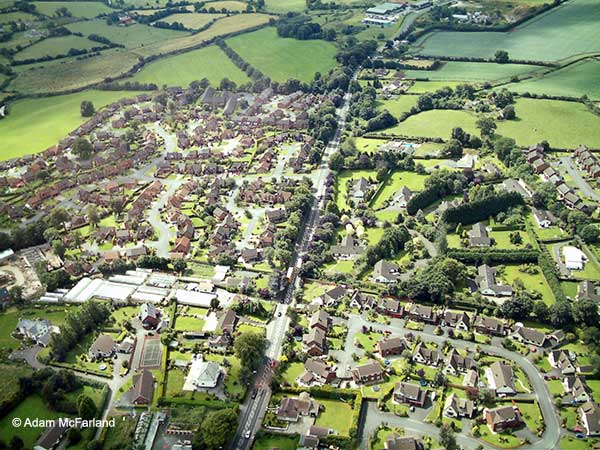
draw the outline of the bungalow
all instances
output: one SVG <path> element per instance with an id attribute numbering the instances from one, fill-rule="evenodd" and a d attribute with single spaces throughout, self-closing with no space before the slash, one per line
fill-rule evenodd
<path id="1" fill-rule="evenodd" d="M 335 245 L 331 246 L 331 250 L 332 255 L 336 257 L 353 258 L 359 256 L 364 253 L 365 249 L 361 244 L 359 240 L 355 239 L 352 235 L 348 234 L 343 237 L 340 245 Z"/>
<path id="2" fill-rule="evenodd" d="M 480 222 L 476 223 L 468 233 L 469 239 L 469 245 L 472 247 L 489 247 L 492 243 L 491 239 L 488 235 L 486 227 Z"/>
<path id="3" fill-rule="evenodd" d="M 512 395 L 516 394 L 516 388 L 515 388 L 513 371 L 512 367 L 500 361 L 496 361 L 487 368 L 485 372 L 487 380 L 491 390 L 492 390 L 498 395 Z"/>
<path id="4" fill-rule="evenodd" d="M 395 433 L 389 434 L 384 443 L 384 450 L 424 450 L 424 445 L 421 439 L 410 436 L 401 436 Z"/>
<path id="5" fill-rule="evenodd" d="M 139 374 L 133 376 L 133 385 L 131 399 L 132 404 L 137 405 L 147 405 L 152 403 L 154 388 L 154 379 L 152 374 L 149 370 L 144 370 Z"/>
<path id="6" fill-rule="evenodd" d="M 91 359 L 95 360 L 112 357 L 116 351 L 116 344 L 113 338 L 109 335 L 105 334 L 100 334 L 96 339 L 91 346 L 88 353 Z"/>
<path id="7" fill-rule="evenodd" d="M 563 381 L 563 385 L 565 392 L 573 398 L 573 400 L 579 403 L 591 401 L 592 397 L 590 394 L 590 390 L 586 383 L 585 378 L 578 376 L 566 376 Z"/>
<path id="8" fill-rule="evenodd" d="M 352 371 L 352 377 L 355 383 L 364 385 L 376 383 L 382 381 L 384 376 L 384 373 L 380 364 L 376 361 L 372 360 L 367 363 L 356 367 Z"/>
<path id="9" fill-rule="evenodd" d="M 373 273 L 373 281 L 380 283 L 392 283 L 397 281 L 399 276 L 399 267 L 397 264 L 382 259 L 377 262 L 374 266 Z"/>
<path id="10" fill-rule="evenodd" d="M 139 318 L 145 328 L 153 328 L 157 326 L 160 321 L 157 310 L 154 304 L 150 303 L 143 303 L 140 307 L 140 311 Z"/>
<path id="11" fill-rule="evenodd" d="M 395 337 L 391 338 L 386 338 L 377 342 L 375 346 L 376 351 L 384 358 L 389 356 L 396 355 L 400 355 L 404 350 L 408 348 L 406 342 L 403 338 L 399 337 Z"/>
<path id="12" fill-rule="evenodd" d="M 416 346 L 413 352 L 412 357 L 412 361 L 418 363 L 423 364 L 429 366 L 437 367 L 441 360 L 442 356 L 440 352 L 429 348 L 420 341 Z"/>
<path id="13" fill-rule="evenodd" d="M 329 306 L 333 306 L 338 304 L 341 300 L 349 292 L 345 288 L 340 286 L 336 286 L 323 294 L 321 297 L 324 305 Z"/>
<path id="14" fill-rule="evenodd" d="M 513 290 L 510 285 L 497 284 L 496 277 L 497 269 L 489 266 L 486 263 L 478 267 L 478 275 L 476 279 L 480 293 L 483 295 L 498 297 L 503 296 L 512 296 Z"/>
<path id="15" fill-rule="evenodd" d="M 504 325 L 502 321 L 498 319 L 490 317 L 478 315 L 475 319 L 474 324 L 475 331 L 481 334 L 484 334 L 496 336 L 505 336 L 505 329 Z"/>
<path id="16" fill-rule="evenodd" d="M 516 406 L 502 406 L 491 409 L 484 409 L 483 415 L 490 429 L 494 432 L 500 432 L 508 428 L 520 428 L 524 423 L 520 411 Z"/>
<path id="17" fill-rule="evenodd" d="M 548 228 L 554 224 L 555 220 L 553 215 L 547 210 L 540 209 L 533 207 L 532 210 L 534 218 L 539 228 Z"/>
<path id="18" fill-rule="evenodd" d="M 584 428 L 587 436 L 596 436 L 600 435 L 600 407 L 595 402 L 589 401 L 580 406 L 577 410 L 579 417 L 579 421 Z"/>
<path id="19" fill-rule="evenodd" d="M 59 421 L 55 421 L 54 425 L 47 428 L 44 432 L 35 443 L 34 450 L 53 450 L 58 448 L 69 428 L 68 426 L 62 425 Z"/>
<path id="20" fill-rule="evenodd" d="M 237 324 L 238 319 L 237 315 L 235 311 L 231 309 L 226 310 L 221 312 L 218 318 L 217 325 L 216 329 L 221 332 L 231 334 L 233 333 Z"/>
<path id="21" fill-rule="evenodd" d="M 552 368 L 559 369 L 563 375 L 570 375 L 574 374 L 578 370 L 569 352 L 565 350 L 552 350 L 548 355 L 548 360 Z"/>
<path id="22" fill-rule="evenodd" d="M 591 281 L 585 280 L 578 283 L 577 301 L 586 300 L 590 300 L 596 302 L 600 302 L 600 297 L 597 293 L 595 284 Z"/>
<path id="23" fill-rule="evenodd" d="M 476 405 L 474 401 L 469 399 L 463 398 L 458 397 L 455 393 L 453 393 L 447 397 L 445 401 L 443 411 L 443 415 L 447 417 L 460 419 L 463 418 L 472 418 L 476 410 Z"/>
<path id="24" fill-rule="evenodd" d="M 425 404 L 427 396 L 427 392 L 420 387 L 419 385 L 405 382 L 398 382 L 395 386 L 393 394 L 393 398 L 395 402 L 400 403 L 404 403 L 420 407 L 423 407 Z"/>
<path id="25" fill-rule="evenodd" d="M 221 368 L 215 361 L 205 361 L 201 359 L 196 359 L 192 362 L 192 366 L 188 375 L 194 388 L 192 390 L 200 388 L 201 389 L 212 389 L 217 386 L 222 375 Z"/>
<path id="26" fill-rule="evenodd" d="M 515 340 L 524 344 L 528 345 L 532 345 L 538 347 L 544 347 L 549 345 L 550 343 L 546 334 L 532 328 L 521 326 L 510 336 Z"/>
<path id="27" fill-rule="evenodd" d="M 320 408 L 320 404 L 313 400 L 308 393 L 302 392 L 298 398 L 294 398 L 286 397 L 282 398 L 280 405 L 277 410 L 276 414 L 278 419 L 281 420 L 291 422 L 297 422 L 302 417 L 315 417 L 318 415 Z"/>

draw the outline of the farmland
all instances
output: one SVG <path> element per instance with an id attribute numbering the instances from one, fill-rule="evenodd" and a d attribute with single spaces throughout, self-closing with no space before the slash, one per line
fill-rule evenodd
<path id="1" fill-rule="evenodd" d="M 545 139 L 558 148 L 573 148 L 580 144 L 586 144 L 592 146 L 600 146 L 600 130 L 597 116 L 589 112 L 583 104 L 571 102 L 552 100 L 538 100 L 521 98 L 516 101 L 515 107 L 517 115 L 517 120 L 498 122 L 498 133 L 507 136 L 514 138 L 519 145 L 531 145 Z"/>
<path id="2" fill-rule="evenodd" d="M 89 91 L 80 93 L 39 99 L 25 99 L 15 102 L 11 107 L 11 114 L 5 119 L 0 122 L 0 132 L 2 139 L 0 146 L 1 159 L 7 159 L 34 152 L 39 152 L 52 145 L 85 120 L 80 115 L 79 107 L 82 100 L 91 100 L 97 109 L 122 97 L 124 93 L 106 91 Z"/>
<path id="3" fill-rule="evenodd" d="M 161 20 L 169 24 L 175 23 L 181 23 L 185 28 L 192 29 L 199 29 L 207 25 L 213 21 L 219 18 L 223 17 L 223 14 L 208 14 L 186 13 L 179 14 L 173 14 Z"/>
<path id="4" fill-rule="evenodd" d="M 278 13 L 290 11 L 294 11 L 298 12 L 303 11 L 306 7 L 306 2 L 303 0 L 266 0 L 266 10 Z"/>
<path id="5" fill-rule="evenodd" d="M 448 138 L 451 132 L 454 127 L 460 127 L 469 132 L 476 132 L 475 123 L 477 119 L 475 115 L 465 111 L 443 110 L 433 110 L 423 112 L 409 117 L 404 121 L 391 128 L 386 129 L 385 132 L 389 134 L 397 134 L 407 136 L 433 136 L 443 138 Z"/>
<path id="6" fill-rule="evenodd" d="M 510 32 L 436 32 L 425 36 L 416 43 L 422 54 L 436 56 L 492 58 L 497 49 L 507 50 L 512 59 L 548 61 L 560 60 L 577 54 L 588 53 L 600 50 L 600 35 L 596 32 L 600 14 L 595 0 L 574 0 L 553 9 L 543 15 L 529 21 Z"/>
<path id="7" fill-rule="evenodd" d="M 516 75 L 522 75 L 542 69 L 541 66 L 518 64 L 475 63 L 469 62 L 454 62 L 450 61 L 443 64 L 443 66 L 436 70 L 404 70 L 405 75 L 410 78 L 417 78 L 421 79 L 426 78 L 433 81 L 469 81 L 480 82 L 507 79 Z"/>
<path id="8" fill-rule="evenodd" d="M 600 61 L 593 59 L 574 64 L 547 74 L 541 77 L 537 77 L 518 83 L 511 84 L 506 87 L 512 91 L 521 93 L 526 92 L 534 94 L 542 94 L 558 96 L 580 97 L 586 95 L 592 99 L 600 99 Z"/>
<path id="9" fill-rule="evenodd" d="M 215 46 L 211 46 L 165 58 L 152 63 L 146 66 L 131 79 L 143 83 L 155 83 L 160 85 L 165 84 L 171 86 L 187 86 L 190 82 L 207 78 L 212 84 L 217 85 L 224 78 L 228 78 L 239 85 L 249 81 L 248 77 L 228 59 L 221 49 Z"/>
<path id="10" fill-rule="evenodd" d="M 0 24 L 12 22 L 24 22 L 33 21 L 37 20 L 36 16 L 28 13 L 20 12 L 8 12 L 10 13 L 0 14 Z"/>
<path id="11" fill-rule="evenodd" d="M 19 61 L 31 59 L 37 59 L 46 56 L 54 57 L 60 55 L 67 55 L 70 49 L 75 49 L 88 50 L 95 47 L 101 47 L 104 45 L 92 41 L 86 38 L 73 35 L 60 37 L 45 39 L 21 51 L 15 56 L 15 60 Z"/>
<path id="12" fill-rule="evenodd" d="M 241 12 L 246 10 L 247 6 L 245 2 L 234 0 L 220 0 L 218 1 L 206 2 L 205 6 L 207 9 L 214 8 L 219 11 L 223 9 L 234 12 Z"/>
<path id="13" fill-rule="evenodd" d="M 33 2 L 38 12 L 42 14 L 50 17 L 54 15 L 57 9 L 65 7 L 74 17 L 83 18 L 94 18 L 101 14 L 105 14 L 114 11 L 113 9 L 100 2 L 68 1 L 44 1 L 42 2 Z"/>
<path id="14" fill-rule="evenodd" d="M 325 73 L 335 65 L 335 55 L 338 51 L 332 43 L 320 41 L 303 41 L 287 38 L 278 38 L 274 28 L 267 28 L 249 34 L 228 39 L 227 44 L 241 56 L 247 62 L 266 75 L 277 81 L 284 81 L 293 78 L 308 82 L 312 80 L 316 72 Z"/>

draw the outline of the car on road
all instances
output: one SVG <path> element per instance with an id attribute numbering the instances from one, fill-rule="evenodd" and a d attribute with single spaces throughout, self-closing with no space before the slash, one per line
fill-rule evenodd
<path id="1" fill-rule="evenodd" d="M 280 310 L 277 314 L 277 317 L 281 317 L 282 316 L 282 312 Z"/>
<path id="2" fill-rule="evenodd" d="M 244 435 L 245 438 L 248 439 L 250 438 L 251 434 L 250 430 L 249 432 L 248 430 Z"/>
<path id="3" fill-rule="evenodd" d="M 257 389 L 255 389 L 252 391 L 251 398 L 254 399 L 257 397 L 257 393 L 258 393 Z"/>

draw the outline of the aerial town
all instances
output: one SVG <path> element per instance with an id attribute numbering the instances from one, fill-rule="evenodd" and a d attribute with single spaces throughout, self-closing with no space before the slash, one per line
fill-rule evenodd
<path id="1" fill-rule="evenodd" d="M 439 0 L 208 0 L 203 2 L 160 0 L 0 0 L 0 415 L 0 450 L 285 450 L 308 449 L 353 450 L 590 450 L 600 448 L 600 101 L 600 3 L 596 0 L 443 1 Z"/>

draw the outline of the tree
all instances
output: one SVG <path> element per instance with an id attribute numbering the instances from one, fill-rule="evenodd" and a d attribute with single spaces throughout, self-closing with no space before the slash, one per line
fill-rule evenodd
<path id="1" fill-rule="evenodd" d="M 70 445 L 72 445 L 76 444 L 81 441 L 82 437 L 82 434 L 79 428 L 73 427 L 68 430 L 67 435 L 67 439 Z"/>
<path id="2" fill-rule="evenodd" d="M 50 225 L 51 226 L 57 229 L 62 229 L 66 223 L 70 220 L 70 215 L 65 209 L 61 207 L 56 207 L 58 208 L 53 208 L 47 220 Z"/>
<path id="3" fill-rule="evenodd" d="M 61 258 L 61 259 L 65 257 L 66 248 L 64 244 L 61 240 L 54 240 L 52 243 L 52 248 L 55 254 Z"/>
<path id="4" fill-rule="evenodd" d="M 201 424 L 199 433 L 195 438 L 194 448 L 199 448 L 213 450 L 224 448 L 234 433 L 233 432 L 237 427 L 238 422 L 237 413 L 234 409 L 227 408 L 208 413 L 206 417 Z"/>
<path id="5" fill-rule="evenodd" d="M 18 304 L 16 305 L 23 303 L 24 299 L 23 294 L 23 287 L 21 286 L 14 286 L 9 289 L 9 301 L 13 304 Z"/>
<path id="6" fill-rule="evenodd" d="M 495 52 L 494 58 L 497 63 L 502 63 L 500 64 L 508 63 L 509 61 L 509 55 L 507 51 L 503 50 L 499 50 Z"/>
<path id="7" fill-rule="evenodd" d="M 511 120 L 515 119 L 516 115 L 515 109 L 513 105 L 508 105 L 503 108 L 502 113 L 502 117 L 507 120 Z"/>
<path id="8" fill-rule="evenodd" d="M 95 111 L 94 104 L 90 101 L 85 100 L 81 102 L 80 108 L 80 112 L 82 117 L 90 117 L 94 115 Z"/>
<path id="9" fill-rule="evenodd" d="M 220 301 L 219 301 L 218 297 L 215 297 L 210 300 L 210 308 L 213 310 L 218 310 L 220 305 Z"/>
<path id="10" fill-rule="evenodd" d="M 87 212 L 89 222 L 93 227 L 97 226 L 100 221 L 100 217 L 97 209 L 95 205 L 89 205 L 86 210 Z"/>
<path id="11" fill-rule="evenodd" d="M 185 271 L 187 267 L 187 264 L 185 260 L 181 259 L 177 259 L 173 264 L 173 267 L 175 271 L 181 274 L 183 274 Z"/>
<path id="12" fill-rule="evenodd" d="M 574 303 L 572 307 L 572 312 L 574 321 L 578 324 L 582 325 L 593 326 L 598 324 L 598 307 L 596 303 L 590 300 L 581 300 Z"/>
<path id="13" fill-rule="evenodd" d="M 92 398 L 86 395 L 81 394 L 78 399 L 78 413 L 80 418 L 87 419 L 91 419 L 95 417 L 97 412 L 97 408 Z"/>
<path id="14" fill-rule="evenodd" d="M 91 143 L 86 139 L 81 137 L 76 139 L 72 146 L 72 152 L 76 155 L 83 159 L 89 159 L 93 153 L 93 147 Z"/>
<path id="15" fill-rule="evenodd" d="M 459 450 L 460 448 L 457 443 L 455 434 L 453 430 L 448 424 L 444 425 L 440 431 L 439 441 L 441 446 L 447 450 Z"/>
<path id="16" fill-rule="evenodd" d="M 22 439 L 18 436 L 17 435 L 13 436 L 9 442 L 9 448 L 12 450 L 19 450 L 24 449 L 24 443 Z"/>
<path id="17" fill-rule="evenodd" d="M 488 117 L 482 117 L 477 120 L 476 125 L 479 130 L 482 137 L 492 137 L 497 127 L 496 123 L 492 118 Z"/>
<path id="18" fill-rule="evenodd" d="M 579 232 L 580 237 L 587 243 L 590 244 L 596 243 L 600 241 L 600 228 L 593 224 L 588 224 L 583 226 Z"/>
<path id="19" fill-rule="evenodd" d="M 262 363 L 264 351 L 266 347 L 266 340 L 263 334 L 251 332 L 244 332 L 236 338 L 234 345 L 234 350 L 236 355 L 240 360 L 242 368 L 240 375 L 240 377 L 244 382 L 249 382 L 254 371 L 258 369 Z"/>
<path id="20" fill-rule="evenodd" d="M 509 233 L 509 237 L 510 243 L 514 245 L 521 245 L 523 241 L 521 234 L 517 231 Z"/>
<path id="21" fill-rule="evenodd" d="M 463 148 L 460 141 L 456 139 L 450 139 L 443 149 L 443 154 L 453 159 L 460 159 L 463 154 Z"/>

